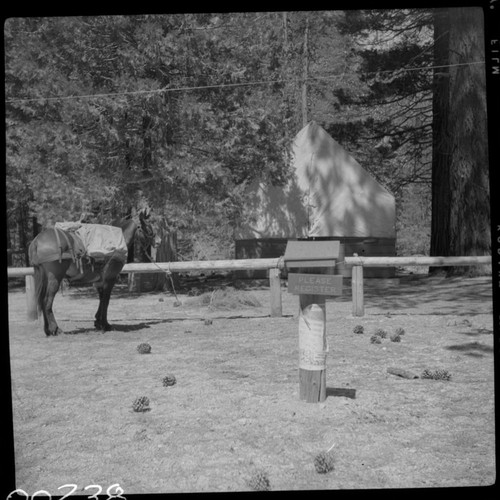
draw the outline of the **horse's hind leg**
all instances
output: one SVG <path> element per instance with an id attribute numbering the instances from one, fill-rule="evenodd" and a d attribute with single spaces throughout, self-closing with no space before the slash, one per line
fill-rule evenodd
<path id="1" fill-rule="evenodd" d="M 102 323 L 101 316 L 101 312 L 103 308 L 103 288 L 102 284 L 98 286 L 96 286 L 96 287 L 99 297 L 99 306 L 95 316 L 94 327 L 99 330 L 104 330 L 104 329 L 101 323 Z"/>
<path id="2" fill-rule="evenodd" d="M 53 304 L 55 296 L 59 289 L 60 285 L 70 261 L 63 261 L 63 264 L 55 263 L 49 263 L 44 265 L 47 278 L 47 286 L 42 309 L 44 320 L 44 330 L 47 336 L 62 334 L 63 332 L 58 326 L 53 311 Z"/>

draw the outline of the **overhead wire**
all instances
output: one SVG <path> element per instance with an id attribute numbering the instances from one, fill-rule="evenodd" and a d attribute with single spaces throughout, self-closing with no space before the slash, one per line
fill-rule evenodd
<path id="1" fill-rule="evenodd" d="M 107 93 L 61 96 L 25 98 L 16 98 L 6 99 L 5 102 L 9 104 L 24 102 L 37 102 L 60 100 L 104 98 L 137 95 L 167 93 L 172 92 L 191 91 L 221 88 L 233 88 L 246 86 L 263 85 L 270 85 L 284 83 L 289 80 L 279 79 L 274 80 L 266 80 L 243 82 L 206 85 L 175 87 L 164 87 L 159 89 L 131 91 Z M 485 64 L 485 61 L 476 61 L 472 62 L 458 63 L 446 65 L 426 66 L 405 68 L 394 70 L 384 70 L 361 73 L 349 73 L 355 75 L 365 75 L 400 74 L 406 72 L 412 72 L 424 70 L 434 70 L 473 65 L 480 64 Z M 323 80 L 333 80 L 346 77 L 346 72 L 341 74 L 321 76 L 309 76 L 306 81 Z M 302 83 L 304 79 L 296 79 L 293 81 Z"/>

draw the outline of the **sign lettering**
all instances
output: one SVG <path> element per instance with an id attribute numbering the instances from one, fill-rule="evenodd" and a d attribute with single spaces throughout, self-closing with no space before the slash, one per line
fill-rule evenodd
<path id="1" fill-rule="evenodd" d="M 296 274 L 288 273 L 288 292 L 297 295 L 303 294 L 314 295 L 321 295 L 334 296 L 342 294 L 342 275 L 309 274 Z"/>

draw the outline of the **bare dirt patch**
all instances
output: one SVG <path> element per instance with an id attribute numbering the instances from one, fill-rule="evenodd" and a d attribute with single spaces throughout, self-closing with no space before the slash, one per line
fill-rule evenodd
<path id="1" fill-rule="evenodd" d="M 24 292 L 9 291 L 9 325 L 17 486 L 31 494 L 41 488 L 56 496 L 68 492 L 57 488 L 68 483 L 78 484 L 80 495 L 89 484 L 109 485 L 119 483 L 125 493 L 211 492 L 249 490 L 248 481 L 256 471 L 266 471 L 272 490 L 435 487 L 489 485 L 495 481 L 493 351 L 491 279 L 414 278 L 383 288 L 367 284 L 365 293 L 366 315 L 362 318 L 353 317 L 348 286 L 341 297 L 327 301 L 327 333 L 330 350 L 327 362 L 327 401 L 310 405 L 298 400 L 298 297 L 283 293 L 283 318 L 269 318 L 269 290 L 265 287 L 248 290 L 228 289 L 232 297 L 247 294 L 237 308 L 218 307 L 202 296 L 180 295 L 181 307 L 170 294 L 129 295 L 122 286 L 112 295 L 108 319 L 116 329 L 103 335 L 92 328 L 97 301 L 91 289 L 71 289 L 56 297 L 55 314 L 65 335 L 46 339 L 41 324 L 26 321 Z M 387 372 L 390 367 L 404 369 L 420 375 L 424 369 L 449 371 L 452 380 L 408 379 Z M 334 444 L 335 468 L 324 475 L 315 472 L 314 457 Z M 370 335 L 379 327 L 391 334 L 399 327 L 406 330 L 399 343 L 384 338 L 380 344 L 371 344 Z M 140 414 L 131 409 L 135 398 L 148 396 L 151 410 Z M 161 380 L 172 373 L 178 383 L 165 388 Z M 151 344 L 151 354 L 140 354 L 136 348 L 141 343 Z M 364 325 L 364 334 L 353 333 L 355 325 Z"/>

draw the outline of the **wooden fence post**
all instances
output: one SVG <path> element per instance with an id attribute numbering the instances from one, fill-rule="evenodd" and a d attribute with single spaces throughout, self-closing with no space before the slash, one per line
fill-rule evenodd
<path id="1" fill-rule="evenodd" d="M 36 321 L 38 318 L 38 308 L 36 296 L 34 275 L 26 275 L 25 278 L 26 305 L 27 307 L 27 317 L 28 321 Z"/>
<path id="2" fill-rule="evenodd" d="M 271 317 L 282 317 L 282 303 L 281 288 L 280 269 L 276 268 L 270 268 L 269 271 L 270 293 L 271 313 Z"/>
<path id="3" fill-rule="evenodd" d="M 354 265 L 352 268 L 352 312 L 353 316 L 364 316 L 364 301 L 363 278 L 363 265 Z"/>
<path id="4" fill-rule="evenodd" d="M 128 272 L 128 281 L 127 279 L 128 287 L 128 292 L 131 293 L 136 285 L 135 273 L 134 272 L 130 272 L 129 274 Z"/>

